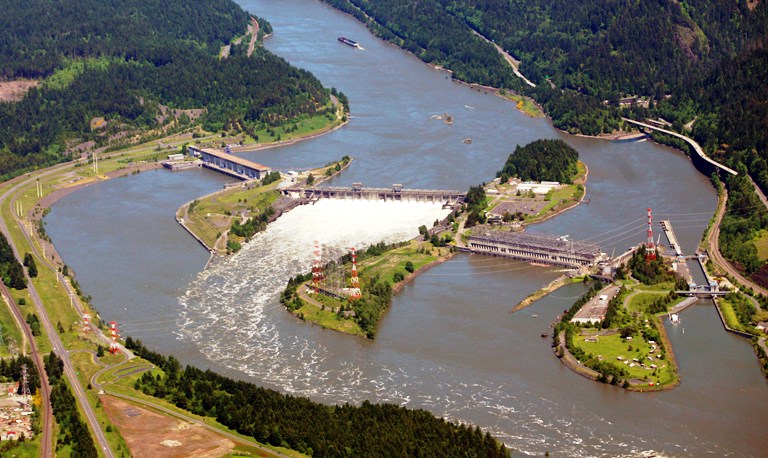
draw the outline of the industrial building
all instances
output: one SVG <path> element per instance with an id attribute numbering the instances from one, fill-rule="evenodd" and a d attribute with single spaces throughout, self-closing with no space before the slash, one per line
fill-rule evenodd
<path id="1" fill-rule="evenodd" d="M 198 148 L 191 145 L 188 149 L 189 153 L 202 159 L 204 167 L 212 169 L 229 175 L 237 178 L 246 179 L 263 179 L 271 170 L 269 167 L 249 161 L 229 153 L 229 152 L 211 148 Z"/>
<path id="2" fill-rule="evenodd" d="M 500 230 L 480 229 L 469 238 L 468 246 L 472 253 L 486 254 L 509 257 L 522 260 L 569 267 L 594 266 L 606 256 L 601 252 L 597 244 L 568 240 L 566 236 L 556 236 L 523 232 L 513 232 Z"/>

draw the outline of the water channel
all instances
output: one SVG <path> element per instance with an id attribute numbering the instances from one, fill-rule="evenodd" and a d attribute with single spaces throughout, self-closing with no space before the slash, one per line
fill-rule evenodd
<path id="1" fill-rule="evenodd" d="M 93 185 L 59 200 L 47 218 L 47 231 L 104 318 L 118 320 L 126 331 L 159 351 L 176 354 L 182 361 L 325 402 L 385 401 L 432 410 L 435 414 L 481 425 L 518 451 L 541 454 L 548 451 L 570 456 L 662 454 L 673 455 L 761 455 L 768 445 L 762 426 L 768 422 L 768 390 L 748 342 L 724 332 L 711 302 L 703 301 L 683 313 L 681 326 L 668 327 L 684 382 L 673 391 L 640 395 L 591 382 L 570 372 L 552 354 L 548 341 L 538 335 L 584 291 L 580 285 L 569 286 L 515 315 L 508 310 L 521 299 L 559 274 L 556 270 L 501 259 L 460 255 L 420 276 L 397 296 L 374 341 L 352 338 L 301 323 L 281 309 L 276 297 L 288 276 L 308 270 L 312 239 L 328 240 L 340 246 L 405 236 L 440 215 L 439 209 L 418 204 L 331 202 L 302 207 L 282 217 L 237 255 L 201 273 L 209 255 L 174 222 L 173 213 L 181 203 L 219 188 L 227 179 L 206 170 L 177 173 L 155 171 Z M 708 182 L 681 153 L 646 142 L 620 143 L 569 136 L 555 130 L 548 121 L 524 117 L 510 102 L 457 83 L 408 54 L 371 36 L 362 25 L 314 0 L 242 0 L 246 10 L 269 19 L 275 30 L 266 47 L 350 96 L 353 117 L 349 125 L 323 137 L 275 149 L 246 153 L 247 158 L 278 168 L 317 166 L 349 154 L 356 159 L 335 183 L 362 182 L 373 187 L 401 183 L 407 187 L 459 189 L 491 179 L 515 146 L 540 138 L 562 138 L 576 148 L 589 167 L 588 203 L 530 229 L 598 242 L 606 253 L 619 252 L 644 239 L 645 208 L 652 207 L 657 218 L 671 219 L 685 253 L 693 252 L 716 205 L 716 196 Z M 362 51 L 335 41 L 341 34 L 361 42 Z M 455 116 L 453 126 L 432 117 L 445 112 Z"/>

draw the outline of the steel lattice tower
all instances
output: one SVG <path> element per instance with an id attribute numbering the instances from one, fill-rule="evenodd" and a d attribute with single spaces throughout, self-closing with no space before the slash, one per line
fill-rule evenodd
<path id="1" fill-rule="evenodd" d="M 31 395 L 31 393 L 29 388 L 28 381 L 27 367 L 26 365 L 22 365 L 22 391 L 21 395 L 27 399 L 27 403 Z"/>
<path id="2" fill-rule="evenodd" d="M 322 254 L 320 246 L 319 241 L 315 241 L 314 253 L 314 257 L 312 267 L 312 281 L 315 292 L 319 291 L 320 282 L 322 281 L 324 277 L 323 273 Z"/>
<path id="3" fill-rule="evenodd" d="M 654 260 L 656 258 L 655 251 L 655 247 L 653 238 L 652 227 L 652 209 L 648 207 L 647 211 L 648 225 L 647 229 L 646 252 L 646 259 L 650 260 Z"/>
<path id="4" fill-rule="evenodd" d="M 354 247 L 350 248 L 352 261 L 351 274 L 351 280 L 350 299 L 355 300 L 361 298 L 361 292 L 358 275 L 357 268 L 357 262 L 356 249 Z"/>

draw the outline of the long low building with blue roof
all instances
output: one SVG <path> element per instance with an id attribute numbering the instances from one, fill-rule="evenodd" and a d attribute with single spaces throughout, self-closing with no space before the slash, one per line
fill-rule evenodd
<path id="1" fill-rule="evenodd" d="M 240 179 L 263 179 L 267 174 L 271 172 L 271 168 L 242 158 L 232 154 L 227 151 L 211 148 L 200 148 L 193 146 L 188 146 L 188 152 L 193 155 L 201 158 L 204 167 L 218 171 Z"/>

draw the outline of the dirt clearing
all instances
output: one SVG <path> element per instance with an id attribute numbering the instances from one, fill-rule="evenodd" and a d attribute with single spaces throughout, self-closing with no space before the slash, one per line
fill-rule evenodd
<path id="1" fill-rule="evenodd" d="M 30 89 L 38 85 L 41 82 L 34 80 L 16 80 L 14 81 L 0 81 L 0 102 L 13 102 L 20 101 Z"/>
<path id="2" fill-rule="evenodd" d="M 127 443 L 132 455 L 137 458 L 144 457 L 218 457 L 231 452 L 235 446 L 233 442 L 199 426 L 191 424 L 169 416 L 165 416 L 110 396 L 102 396 L 101 401 L 110 420 L 117 427 Z"/>

